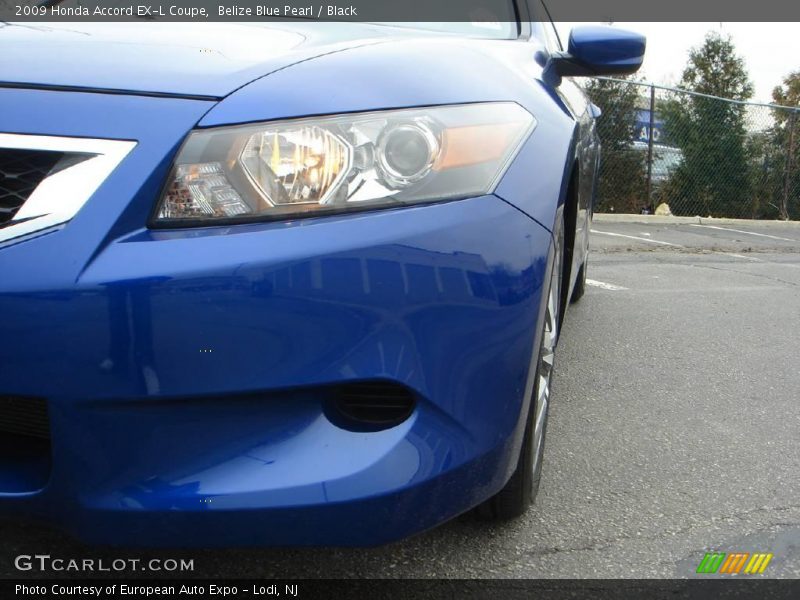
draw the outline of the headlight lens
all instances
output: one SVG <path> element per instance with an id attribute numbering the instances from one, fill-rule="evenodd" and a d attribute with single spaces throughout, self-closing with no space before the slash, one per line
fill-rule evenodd
<path id="1" fill-rule="evenodd" d="M 190 135 L 179 154 L 156 212 L 156 224 L 170 225 L 275 219 L 457 199 L 490 193 L 536 122 L 526 110 L 514 103 L 487 103 L 430 108 L 377 112 L 266 123 L 195 131 Z"/>

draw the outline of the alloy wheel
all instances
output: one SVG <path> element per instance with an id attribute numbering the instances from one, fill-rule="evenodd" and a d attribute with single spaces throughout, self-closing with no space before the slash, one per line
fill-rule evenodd
<path id="1" fill-rule="evenodd" d="M 553 267 L 544 324 L 537 374 L 533 436 L 532 434 L 533 455 L 532 468 L 535 482 L 540 474 L 543 454 L 544 434 L 547 422 L 554 362 L 555 349 L 557 344 L 559 331 L 560 279 L 561 265 L 560 254 L 557 250 Z"/>

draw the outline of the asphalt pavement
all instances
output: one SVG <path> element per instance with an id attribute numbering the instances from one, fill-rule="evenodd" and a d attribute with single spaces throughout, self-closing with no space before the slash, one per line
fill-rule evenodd
<path id="1" fill-rule="evenodd" d="M 510 523 L 492 526 L 467 515 L 427 533 L 390 546 L 368 549 L 258 549 L 144 552 L 89 548 L 47 527 L 0 521 L 0 578 L 25 576 L 12 566 L 15 555 L 42 553 L 64 557 L 193 557 L 196 577 L 271 577 L 621 578 L 692 577 L 705 552 L 766 552 L 775 554 L 763 577 L 800 577 L 800 368 L 797 337 L 800 330 L 800 225 L 729 222 L 615 222 L 598 218 L 593 227 L 588 289 L 584 298 L 569 310 L 557 354 L 556 378 L 538 503 L 525 517 Z"/>

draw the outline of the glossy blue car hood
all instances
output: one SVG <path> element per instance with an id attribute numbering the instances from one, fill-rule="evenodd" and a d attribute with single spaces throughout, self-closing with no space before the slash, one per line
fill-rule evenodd
<path id="1" fill-rule="evenodd" d="M 285 22 L 239 24 L 229 23 L 150 23 L 122 23 L 4 24 L 0 29 L 0 85 L 99 89 L 187 96 L 223 97 L 240 87 L 275 70 L 312 57 L 412 33 L 397 28 L 361 23 L 354 24 Z"/>

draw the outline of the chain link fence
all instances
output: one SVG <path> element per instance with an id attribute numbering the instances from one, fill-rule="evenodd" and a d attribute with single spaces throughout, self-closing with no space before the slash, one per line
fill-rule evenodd
<path id="1" fill-rule="evenodd" d="M 587 85 L 586 92 L 602 112 L 597 125 L 603 145 L 596 203 L 596 212 L 653 213 L 665 202 L 673 215 L 759 219 L 800 219 L 800 108 L 742 102 L 644 83 L 598 77 Z"/>

